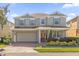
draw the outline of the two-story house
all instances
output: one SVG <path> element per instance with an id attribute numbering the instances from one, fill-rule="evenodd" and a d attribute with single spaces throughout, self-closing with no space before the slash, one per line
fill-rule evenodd
<path id="1" fill-rule="evenodd" d="M 13 30 L 13 42 L 36 42 L 40 43 L 46 41 L 46 39 L 50 37 L 50 32 L 52 32 L 52 38 L 57 38 L 66 37 L 66 29 L 67 31 L 68 27 L 66 27 L 66 15 L 63 14 L 59 12 L 55 12 L 51 14 L 40 13 L 32 14 L 26 14 L 22 16 L 17 17 L 13 18 L 15 19 L 15 26 Z"/>
<path id="2" fill-rule="evenodd" d="M 68 29 L 66 33 L 68 37 L 78 37 L 79 35 L 79 16 L 76 17 L 67 22 L 67 25 L 70 27 L 69 30 Z"/>

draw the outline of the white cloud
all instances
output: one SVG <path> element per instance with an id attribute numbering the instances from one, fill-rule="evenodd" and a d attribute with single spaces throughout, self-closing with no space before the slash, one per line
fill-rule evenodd
<path id="1" fill-rule="evenodd" d="M 69 13 L 67 19 L 67 21 L 70 20 L 76 16 L 76 14 L 74 13 Z"/>
<path id="2" fill-rule="evenodd" d="M 14 13 L 12 14 L 6 15 L 8 16 L 8 20 L 14 23 L 14 19 L 12 18 L 19 16 L 18 14 Z"/>
<path id="3" fill-rule="evenodd" d="M 67 20 L 71 20 L 73 18 L 69 16 L 68 18 L 67 16 Z"/>
<path id="4" fill-rule="evenodd" d="M 79 3 L 66 3 L 68 4 L 64 4 L 62 8 L 66 8 L 75 7 L 79 6 Z"/>
<path id="5" fill-rule="evenodd" d="M 11 17 L 15 17 L 19 15 L 17 14 L 15 14 L 15 13 L 11 15 Z"/>
<path id="6" fill-rule="evenodd" d="M 8 20 L 14 23 L 14 19 L 13 18 L 9 18 Z"/>
<path id="7" fill-rule="evenodd" d="M 68 16 L 76 16 L 76 14 L 74 13 L 69 13 Z"/>

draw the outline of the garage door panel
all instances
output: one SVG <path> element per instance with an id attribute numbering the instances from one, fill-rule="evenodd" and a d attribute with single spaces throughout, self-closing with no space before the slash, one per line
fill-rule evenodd
<path id="1" fill-rule="evenodd" d="M 30 41 L 28 42 L 32 41 L 36 41 L 36 32 L 18 32 L 17 35 L 17 41 L 19 42 L 23 42 L 21 41 L 25 42 L 26 40 L 26 42 Z"/>

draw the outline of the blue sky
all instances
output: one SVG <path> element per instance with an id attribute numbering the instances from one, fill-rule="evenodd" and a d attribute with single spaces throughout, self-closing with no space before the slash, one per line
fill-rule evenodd
<path id="1" fill-rule="evenodd" d="M 77 3 L 78 4 L 74 3 L 69 3 L 71 4 L 65 3 L 12 3 L 12 5 L 11 3 L 9 7 L 10 13 L 7 14 L 8 18 L 8 20 L 12 21 L 13 23 L 14 21 L 13 17 L 19 16 L 27 13 L 33 14 L 31 13 L 48 13 L 48 14 L 52 13 L 56 11 L 58 11 L 65 14 L 66 16 L 67 14 L 67 21 L 77 16 L 78 14 L 79 16 L 79 4 Z M 6 3 L 2 3 L 1 2 L 0 7 L 7 5 Z"/>

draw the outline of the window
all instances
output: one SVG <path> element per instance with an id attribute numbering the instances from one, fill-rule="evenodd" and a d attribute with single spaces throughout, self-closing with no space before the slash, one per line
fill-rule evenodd
<path id="1" fill-rule="evenodd" d="M 59 24 L 59 21 L 55 21 L 55 24 Z"/>
<path id="2" fill-rule="evenodd" d="M 19 20 L 19 24 L 22 25 L 24 25 L 24 20 Z"/>
<path id="3" fill-rule="evenodd" d="M 43 18 L 41 21 L 41 24 L 45 24 L 45 22 Z"/>
<path id="4" fill-rule="evenodd" d="M 30 25 L 35 25 L 35 20 L 30 20 Z"/>
<path id="5" fill-rule="evenodd" d="M 61 20 L 60 18 L 54 18 L 54 24 L 59 24 Z"/>

